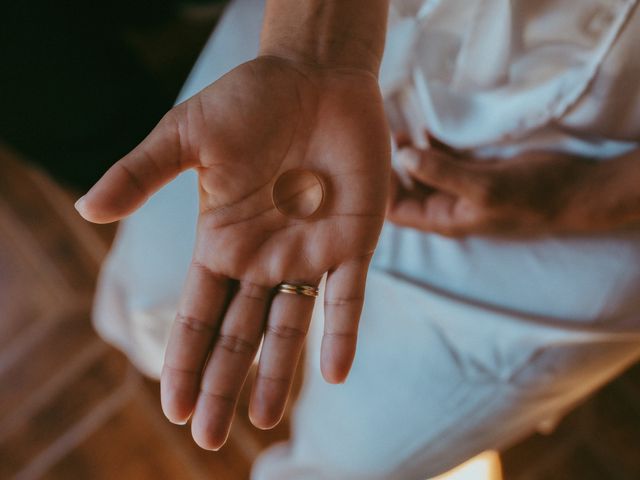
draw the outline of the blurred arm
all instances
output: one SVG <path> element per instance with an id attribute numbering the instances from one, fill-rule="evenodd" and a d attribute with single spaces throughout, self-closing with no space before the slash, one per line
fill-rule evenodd
<path id="1" fill-rule="evenodd" d="M 377 76 L 384 48 L 389 0 L 268 0 L 262 34 L 260 54 L 278 56 L 293 60 L 334 67 L 352 68 L 365 70 Z"/>

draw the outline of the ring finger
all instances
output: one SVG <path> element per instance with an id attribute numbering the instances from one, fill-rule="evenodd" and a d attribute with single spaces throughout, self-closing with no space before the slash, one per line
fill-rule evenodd
<path id="1" fill-rule="evenodd" d="M 256 379 L 253 386 L 249 409 L 249 413 L 252 423 L 259 428 L 266 429 L 274 427 L 281 419 L 292 384 L 295 372 L 302 350 L 309 326 L 314 304 L 315 297 L 300 294 L 280 292 L 273 299 L 268 318 Z M 318 281 L 304 284 L 316 288 Z"/>

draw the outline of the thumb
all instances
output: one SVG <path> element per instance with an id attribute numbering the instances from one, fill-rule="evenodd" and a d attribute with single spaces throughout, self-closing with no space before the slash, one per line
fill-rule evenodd
<path id="1" fill-rule="evenodd" d="M 179 120 L 180 110 L 174 109 L 166 114 L 149 135 L 132 151 L 112 166 L 92 188 L 76 204 L 76 209 L 86 220 L 96 223 L 108 223 L 116 221 L 134 212 L 154 193 L 184 170 L 195 165 L 183 158 L 183 147 L 180 140 Z"/>

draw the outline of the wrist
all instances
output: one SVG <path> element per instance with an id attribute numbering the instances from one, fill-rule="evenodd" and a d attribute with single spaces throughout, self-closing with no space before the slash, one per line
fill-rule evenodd
<path id="1" fill-rule="evenodd" d="M 273 56 L 328 68 L 343 68 L 367 71 L 377 77 L 384 48 L 389 0 L 268 0 L 266 8 L 260 48 L 260 56 Z"/>

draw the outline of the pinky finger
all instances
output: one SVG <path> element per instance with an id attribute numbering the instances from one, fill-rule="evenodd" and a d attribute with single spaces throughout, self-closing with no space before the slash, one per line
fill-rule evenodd
<path id="1" fill-rule="evenodd" d="M 325 380 L 331 383 L 341 383 L 346 380 L 355 356 L 359 321 L 364 301 L 366 278 L 371 256 L 367 255 L 347 262 L 330 271 L 327 280 L 325 294 L 325 323 L 324 334 L 321 347 L 321 369 Z"/>

